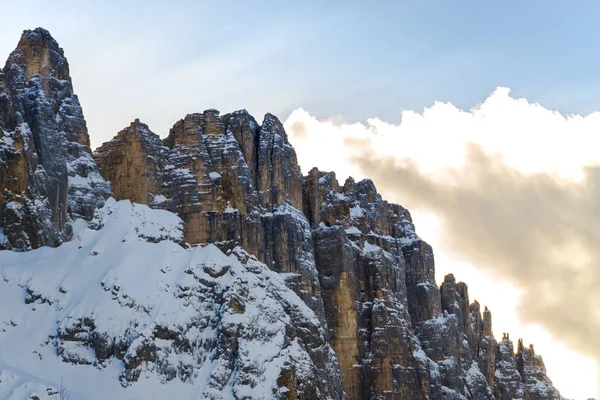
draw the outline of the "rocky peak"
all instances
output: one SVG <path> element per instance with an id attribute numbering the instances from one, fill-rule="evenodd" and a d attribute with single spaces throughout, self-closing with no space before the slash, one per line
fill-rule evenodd
<path id="1" fill-rule="evenodd" d="M 46 29 L 39 27 L 32 30 L 24 30 L 15 50 L 10 56 L 8 64 L 13 62 L 26 68 L 25 78 L 29 79 L 33 75 L 38 74 L 45 78 L 53 77 L 60 80 L 70 80 L 68 63 L 64 55 L 63 49 L 59 46 L 57 42 Z"/>
<path id="2" fill-rule="evenodd" d="M 22 35 L 17 47 L 11 54 L 6 64 L 5 71 L 11 71 L 17 68 L 21 69 L 25 82 L 29 81 L 34 75 L 38 75 L 41 79 L 45 94 L 50 95 L 52 90 L 53 80 L 65 81 L 69 87 L 72 84 L 69 72 L 69 66 L 63 50 L 58 44 L 48 31 L 42 28 L 37 28 L 33 30 L 25 30 Z M 72 87 L 68 88 L 72 91 Z"/>
<path id="3" fill-rule="evenodd" d="M 492 327 L 492 317 L 491 312 L 486 306 L 485 309 L 483 313 L 482 328 L 482 335 L 487 336 L 493 336 Z"/>
<path id="4" fill-rule="evenodd" d="M 266 113 L 264 117 L 262 126 L 261 127 L 261 131 L 270 132 L 274 134 L 280 135 L 282 137 L 285 144 L 289 144 L 288 137 L 279 118 L 274 115 L 270 113 Z"/>
<path id="5" fill-rule="evenodd" d="M 495 389 L 496 397 L 500 399 L 524 399 L 525 393 L 523 389 L 522 380 L 521 376 L 518 370 L 514 352 L 513 342 L 509 338 L 508 334 L 504 333 L 502 341 L 498 344 L 497 357 L 497 367 L 495 373 Z"/>
<path id="6" fill-rule="evenodd" d="M 477 348 L 476 337 L 472 329 L 469 299 L 467 285 L 463 282 L 457 282 L 453 274 L 446 275 L 440 288 L 442 309 L 456 316 L 458 323 L 458 328 L 465 335 L 470 347 L 471 353 L 475 353 Z"/>
<path id="7" fill-rule="evenodd" d="M 302 210 L 302 175 L 297 160 L 295 151 L 288 141 L 284 128 L 279 119 L 271 114 L 266 114 L 259 132 L 258 147 L 258 179 L 257 188 L 259 192 L 259 200 L 262 206 L 268 208 L 281 203 L 287 200 L 293 207 Z"/>
<path id="8" fill-rule="evenodd" d="M 0 128 L 3 132 L 0 151 L 0 226 L 6 239 L 1 246 L 22 250 L 47 245 L 57 245 L 70 236 L 70 221 L 77 218 L 91 219 L 95 209 L 103 204 L 104 198 L 110 194 L 110 188 L 99 174 L 89 148 L 89 138 L 84 117 L 77 98 L 73 93 L 68 63 L 62 50 L 46 30 L 39 28 L 32 31 L 25 31 L 16 50 L 12 52 L 0 77 Z"/>
<path id="9" fill-rule="evenodd" d="M 160 190 L 159 173 L 161 166 L 160 161 L 166 151 L 159 136 L 150 131 L 147 125 L 137 119 L 127 127 L 120 131 L 112 141 L 103 144 L 100 148 L 96 149 L 94 156 L 99 165 L 101 174 L 112 183 L 114 194 L 120 199 L 127 199 L 140 204 L 152 204 L 154 197 Z M 117 165 L 126 165 L 126 168 L 116 168 Z"/>
<path id="10" fill-rule="evenodd" d="M 551 381 L 546 374 L 546 369 L 542 357 L 535 354 L 533 343 L 525 347 L 522 339 L 519 339 L 517 348 L 516 359 L 517 368 L 521 376 L 527 400 L 560 399 L 560 394 L 553 386 Z"/>

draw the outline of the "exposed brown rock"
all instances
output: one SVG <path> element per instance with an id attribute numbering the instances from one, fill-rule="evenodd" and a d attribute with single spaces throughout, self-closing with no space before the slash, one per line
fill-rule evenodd
<path id="1" fill-rule="evenodd" d="M 160 175 L 161 167 L 160 163 L 164 158 L 164 151 L 160 137 L 150 131 L 147 126 L 136 119 L 130 126 L 120 131 L 112 141 L 106 143 L 95 151 L 94 155 L 102 175 L 106 180 L 111 182 L 114 194 L 117 199 L 128 199 L 139 204 L 152 204 L 154 196 L 160 192 Z"/>

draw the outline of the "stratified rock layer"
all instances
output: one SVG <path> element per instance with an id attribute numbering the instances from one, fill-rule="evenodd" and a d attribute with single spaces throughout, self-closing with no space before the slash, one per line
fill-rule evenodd
<path id="1" fill-rule="evenodd" d="M 69 221 L 76 218 L 91 218 L 96 208 L 102 205 L 106 196 L 110 195 L 110 187 L 99 174 L 89 148 L 89 138 L 83 114 L 77 98 L 73 93 L 68 63 L 62 50 L 46 30 L 39 28 L 32 31 L 24 31 L 16 49 L 12 52 L 0 74 L 0 248 L 10 248 L 24 250 L 45 245 L 55 246 L 70 236 Z"/>

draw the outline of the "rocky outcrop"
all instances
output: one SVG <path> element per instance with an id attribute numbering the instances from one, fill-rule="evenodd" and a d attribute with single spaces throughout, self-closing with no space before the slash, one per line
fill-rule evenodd
<path id="1" fill-rule="evenodd" d="M 513 344 L 506 332 L 498 346 L 496 361 L 497 361 L 495 375 L 495 393 L 498 400 L 524 399 L 524 391 L 522 378 L 517 368 Z"/>
<path id="2" fill-rule="evenodd" d="M 389 398 L 424 399 L 428 397 L 429 389 L 427 378 L 421 375 L 419 360 L 413 353 L 421 351 L 412 331 L 409 310 L 418 306 L 407 302 L 407 266 L 403 253 L 404 248 L 413 248 L 417 240 L 408 211 L 397 205 L 390 204 L 381 199 L 370 179 L 357 183 L 349 178 L 343 186 L 339 185 L 333 173 L 325 173 L 313 168 L 304 181 L 304 209 L 313 230 L 313 239 L 332 346 L 338 355 L 346 392 L 350 398 L 371 398 L 376 396 Z M 418 263 L 424 259 L 416 257 L 414 264 L 425 271 L 426 267 Z M 439 297 L 439 293 L 434 283 L 431 289 Z M 437 309 L 433 306 L 432 313 L 439 312 L 439 300 Z M 419 285 L 414 278 L 409 284 Z"/>
<path id="3" fill-rule="evenodd" d="M 146 125 L 136 119 L 130 126 L 120 131 L 114 139 L 96 150 L 95 154 L 96 160 L 101 168 L 102 176 L 112 183 L 116 197 L 129 199 L 133 202 L 141 204 L 154 204 L 154 197 L 160 193 L 161 187 L 161 172 L 166 165 L 159 164 L 165 160 L 168 149 L 164 148 L 159 137 L 150 131 Z M 161 199 L 156 199 L 159 204 Z"/>
<path id="4" fill-rule="evenodd" d="M 479 304 L 476 300 L 470 307 L 472 329 L 476 336 L 477 349 L 474 355 L 477 361 L 480 370 L 485 377 L 490 388 L 495 388 L 494 380 L 496 365 L 496 353 L 498 348 L 498 344 L 493 335 L 492 328 L 492 318 L 490 310 L 485 306 L 482 318 Z"/>
<path id="5" fill-rule="evenodd" d="M 519 339 L 516 357 L 517 367 L 521 376 L 522 381 L 524 384 L 525 400 L 531 400 L 554 399 L 560 399 L 560 394 L 553 386 L 551 381 L 546 374 L 546 369 L 541 356 L 535 354 L 532 343 L 528 348 L 524 346 L 523 341 Z"/>
<path id="6" fill-rule="evenodd" d="M 91 219 L 95 209 L 103 204 L 104 198 L 110 194 L 110 187 L 101 177 L 91 156 L 87 128 L 77 97 L 73 92 L 68 63 L 62 50 L 46 30 L 39 28 L 32 31 L 24 31 L 16 49 L 12 52 L 0 74 L 0 247 L 24 250 L 45 245 L 55 246 L 70 236 L 70 220 L 78 218 Z"/>

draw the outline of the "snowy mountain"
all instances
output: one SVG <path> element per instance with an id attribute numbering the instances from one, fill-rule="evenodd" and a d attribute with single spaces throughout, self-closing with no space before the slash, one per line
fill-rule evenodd
<path id="1" fill-rule="evenodd" d="M 493 336 L 491 311 L 469 300 L 467 285 L 448 274 L 440 287 L 436 285 L 433 249 L 417 235 L 408 210 L 381 198 L 371 180 L 338 182 L 334 173 L 314 169 L 303 177 L 283 125 L 269 113 L 260 124 L 244 110 L 222 115 L 216 109 L 192 114 L 176 122 L 164 141 L 137 119 L 92 154 L 82 110 L 72 90 L 65 53 L 46 30 L 26 31 L 0 74 L 0 247 L 0 300 L 5 306 L 0 309 L 0 399 L 132 399 L 155 398 L 226 399 L 560 399 L 560 395 L 546 375 L 542 358 L 519 340 L 516 353 L 507 334 L 499 344 Z"/>

